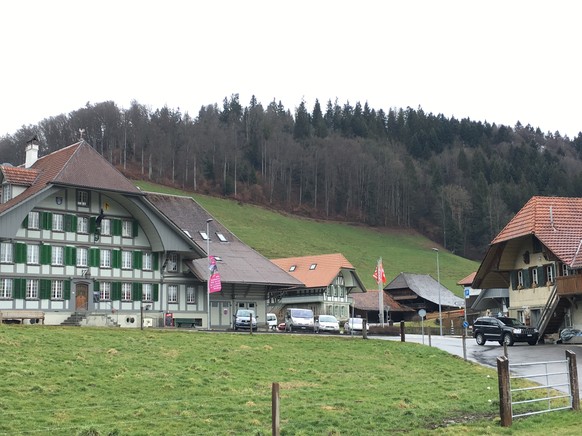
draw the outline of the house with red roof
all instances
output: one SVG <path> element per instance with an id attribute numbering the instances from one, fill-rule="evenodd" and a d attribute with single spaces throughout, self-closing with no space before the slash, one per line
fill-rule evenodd
<path id="1" fill-rule="evenodd" d="M 556 334 L 564 327 L 582 327 L 582 307 L 579 303 L 582 299 L 582 205 L 582 198 L 549 197 L 533 196 L 492 241 L 474 279 L 472 286 L 487 291 L 491 289 L 506 290 L 508 305 L 507 310 L 510 316 L 515 317 L 540 330 L 540 336 Z"/>
<path id="2" fill-rule="evenodd" d="M 278 314 L 279 318 L 286 308 L 292 307 L 297 308 L 307 308 L 312 310 L 315 316 L 326 314 L 335 316 L 340 322 L 345 321 L 351 316 L 350 309 L 353 293 L 367 292 L 352 264 L 340 253 L 276 259 L 271 261 L 300 282 L 302 286 L 286 290 L 271 301 L 271 312 Z"/>
<path id="3" fill-rule="evenodd" d="M 302 283 L 244 244 L 190 197 L 165 195 L 141 191 L 84 140 L 39 158 L 39 144 L 32 140 L 27 144 L 25 165 L 0 164 L 0 319 L 18 319 L 26 313 L 42 313 L 45 324 L 118 326 L 127 327 L 181 325 L 226 329 L 232 325 L 235 309 L 239 307 L 252 308 L 261 320 L 266 321 L 267 297 L 287 288 L 300 289 Z M 221 275 L 221 286 L 209 291 L 210 256 L 215 260 L 213 271 Z"/>

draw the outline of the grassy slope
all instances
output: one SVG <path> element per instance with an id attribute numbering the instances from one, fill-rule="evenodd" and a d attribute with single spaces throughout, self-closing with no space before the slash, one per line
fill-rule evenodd
<path id="1" fill-rule="evenodd" d="M 244 204 L 229 200 L 195 194 L 140 181 L 135 183 L 141 188 L 145 190 L 181 195 L 190 195 L 231 231 L 244 242 L 268 258 L 275 258 L 335 253 L 340 252 L 353 264 L 362 280 L 368 289 L 376 289 L 376 285 L 372 277 L 378 257 L 382 257 L 388 283 L 400 272 L 428 274 L 437 279 L 436 252 L 431 249 L 438 246 L 439 250 L 440 281 L 450 290 L 459 296 L 463 296 L 463 289 L 455 283 L 478 269 L 478 263 L 452 254 L 422 236 L 410 231 L 385 229 L 325 221 L 319 221 L 290 216 L 256 206 Z"/>

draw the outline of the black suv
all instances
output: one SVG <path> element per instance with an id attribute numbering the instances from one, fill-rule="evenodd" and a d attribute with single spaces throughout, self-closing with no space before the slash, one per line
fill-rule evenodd
<path id="1" fill-rule="evenodd" d="M 514 318 L 504 317 L 481 317 L 476 319 L 473 325 L 473 334 L 478 345 L 484 345 L 487 340 L 492 341 L 497 341 L 501 346 L 505 343 L 510 346 L 517 342 L 526 342 L 530 345 L 535 345 L 538 341 L 539 337 L 539 333 L 537 329 L 528 327 L 526 325 Z"/>

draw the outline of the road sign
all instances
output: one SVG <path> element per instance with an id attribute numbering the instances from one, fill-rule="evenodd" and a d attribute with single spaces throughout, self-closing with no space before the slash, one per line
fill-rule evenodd
<path id="1" fill-rule="evenodd" d="M 463 326 L 465 329 L 469 327 L 469 323 L 466 321 L 464 321 L 463 324 Z"/>
<path id="2" fill-rule="evenodd" d="M 426 315 L 426 311 L 425 309 L 421 309 L 418 311 L 418 315 L 422 318 L 424 318 Z"/>
<path id="3" fill-rule="evenodd" d="M 469 288 L 465 288 L 465 298 L 468 298 L 470 295 L 470 290 Z"/>

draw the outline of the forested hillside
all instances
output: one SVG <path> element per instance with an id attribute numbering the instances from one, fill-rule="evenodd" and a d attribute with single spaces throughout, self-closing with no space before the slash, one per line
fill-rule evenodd
<path id="1" fill-rule="evenodd" d="M 152 109 L 134 101 L 127 110 L 110 101 L 88 105 L 68 114 L 55 115 L 0 139 L 0 162 L 24 163 L 24 145 L 33 135 L 39 139 L 42 155 L 76 142 L 81 135 L 112 163 L 129 177 L 167 184 L 205 194 L 225 196 L 317 218 L 359 222 L 374 226 L 414 228 L 459 255 L 479 260 L 488 243 L 532 195 L 582 196 L 582 133 L 573 139 L 518 123 L 511 127 L 483 121 L 450 118 L 410 108 L 375 109 L 358 102 L 354 105 L 329 101 L 323 107 L 317 100 L 311 111 L 303 101 L 292 111 L 276 100 L 265 106 L 253 98 L 244 108 L 236 94 L 221 103 L 202 107 L 195 117 L 167 107 Z"/>

